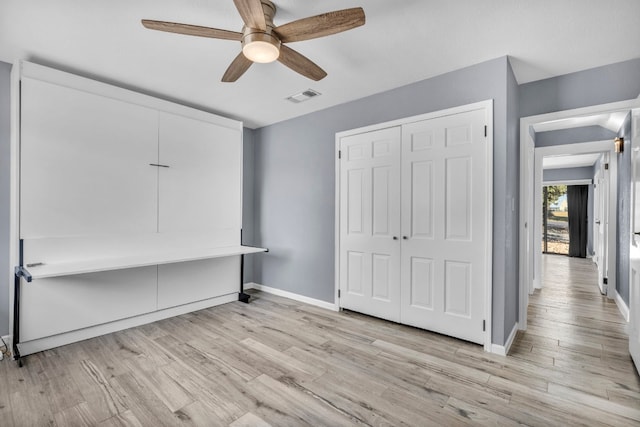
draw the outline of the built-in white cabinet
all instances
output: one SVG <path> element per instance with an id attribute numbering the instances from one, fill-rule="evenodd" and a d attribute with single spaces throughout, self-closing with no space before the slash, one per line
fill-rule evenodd
<path id="1" fill-rule="evenodd" d="M 486 337 L 487 320 L 489 316 L 491 279 L 491 255 L 492 145 L 488 135 L 492 109 L 491 102 L 478 104 L 341 133 L 336 136 L 339 161 L 337 188 L 339 193 L 338 222 L 338 271 L 339 301 L 341 307 L 480 343 L 491 342 Z"/>
<path id="2" fill-rule="evenodd" d="M 20 330 L 20 341 L 26 343 L 72 331 L 152 312 L 156 310 L 157 266 L 150 266 L 138 268 L 38 279 L 22 286 Z"/>
<path id="3" fill-rule="evenodd" d="M 41 80 L 25 77 L 21 79 L 20 168 L 20 237 L 24 239 L 157 232 L 158 169 L 148 164 L 158 162 L 158 112 L 150 108 Z"/>
<path id="4" fill-rule="evenodd" d="M 159 185 L 159 232 L 214 232 L 218 230 L 239 230 L 241 226 L 242 168 L 242 148 L 240 131 L 236 128 L 230 128 L 179 115 L 160 112 L 159 117 Z"/>
<path id="5" fill-rule="evenodd" d="M 23 62 L 14 68 L 14 113 L 20 126 L 13 139 L 13 167 L 12 264 L 21 267 L 31 282 L 19 277 L 11 297 L 19 312 L 13 320 L 14 349 L 24 355 L 89 337 L 239 299 L 241 255 L 265 250 L 240 245 L 242 210 L 242 123 L 34 64 Z"/>

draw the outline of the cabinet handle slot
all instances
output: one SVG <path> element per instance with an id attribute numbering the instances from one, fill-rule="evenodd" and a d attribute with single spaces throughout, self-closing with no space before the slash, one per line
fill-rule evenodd
<path id="1" fill-rule="evenodd" d="M 170 167 L 169 165 L 157 164 L 151 163 L 148 165 L 152 166 L 161 167 L 168 168 Z"/>

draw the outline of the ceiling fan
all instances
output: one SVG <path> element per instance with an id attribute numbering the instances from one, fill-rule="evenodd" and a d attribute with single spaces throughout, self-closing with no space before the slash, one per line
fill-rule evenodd
<path id="1" fill-rule="evenodd" d="M 276 6 L 269 0 L 234 0 L 235 5 L 244 22 L 243 31 L 239 32 L 179 23 L 142 19 L 142 25 L 149 29 L 181 34 L 220 39 L 240 41 L 242 45 L 242 51 L 231 63 L 222 78 L 222 82 L 234 82 L 247 71 L 253 62 L 266 63 L 277 60 L 302 75 L 316 81 L 320 80 L 327 75 L 323 69 L 301 54 L 285 45 L 287 43 L 308 40 L 343 32 L 365 24 L 365 17 L 363 9 L 359 7 L 330 12 L 294 21 L 274 28 L 273 19 L 276 12 Z"/>

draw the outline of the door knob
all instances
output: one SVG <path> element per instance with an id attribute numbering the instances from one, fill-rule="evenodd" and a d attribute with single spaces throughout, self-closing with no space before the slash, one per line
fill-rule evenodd
<path id="1" fill-rule="evenodd" d="M 398 237 L 397 236 L 393 236 L 393 240 L 398 240 Z"/>
<path id="2" fill-rule="evenodd" d="M 403 236 L 403 240 L 408 240 L 408 236 Z"/>

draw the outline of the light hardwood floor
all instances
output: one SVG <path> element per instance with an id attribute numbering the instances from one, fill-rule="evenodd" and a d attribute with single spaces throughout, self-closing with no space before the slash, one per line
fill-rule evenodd
<path id="1" fill-rule="evenodd" d="M 545 260 L 546 286 L 530 299 L 528 332 L 519 334 L 508 358 L 484 353 L 482 347 L 413 328 L 390 323 L 351 312 L 336 313 L 256 291 L 249 305 L 233 303 L 28 356 L 23 369 L 6 360 L 0 363 L 0 426 L 54 425 L 59 426 L 244 426 L 441 425 L 640 425 L 640 380 L 628 355 L 625 324 L 614 303 L 599 295 L 591 261 L 549 255 Z"/>

